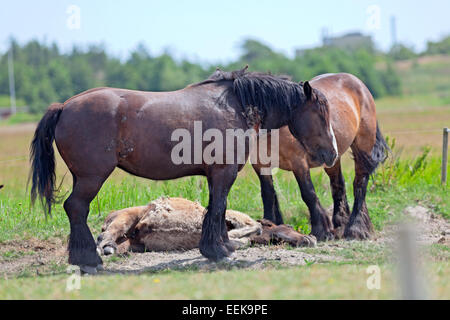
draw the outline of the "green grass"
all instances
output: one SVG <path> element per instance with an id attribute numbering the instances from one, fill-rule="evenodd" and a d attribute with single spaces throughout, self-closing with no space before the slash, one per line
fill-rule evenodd
<path id="1" fill-rule="evenodd" d="M 442 55 L 440 56 L 434 56 L 424 57 L 417 59 L 412 59 L 410 68 L 399 68 L 397 69 L 402 80 L 402 85 L 405 95 L 419 95 L 428 94 L 438 99 L 439 97 L 446 105 L 450 104 L 450 79 L 449 75 L 450 71 L 450 55 Z"/>
<path id="2" fill-rule="evenodd" d="M 376 100 L 377 118 L 381 126 L 383 133 L 395 137 L 404 150 L 403 157 L 420 154 L 422 146 L 431 146 L 433 154 L 437 156 L 441 154 L 442 140 L 442 128 L 450 126 L 450 54 L 440 56 L 427 56 L 407 61 L 400 61 L 396 63 L 396 69 L 402 81 L 402 95 L 394 97 L 385 97 Z"/>
<path id="3" fill-rule="evenodd" d="M 450 260 L 450 248 L 448 245 L 436 243 L 431 245 L 428 248 L 430 255 L 434 257 L 434 259 L 440 261 L 449 262 Z"/>
<path id="4" fill-rule="evenodd" d="M 381 275 L 381 288 L 377 290 L 368 290 L 366 283 L 368 277 L 366 265 L 312 264 L 313 265 L 288 268 L 271 268 L 263 270 L 221 270 L 213 272 L 183 271 L 176 271 L 130 275 L 109 275 L 82 277 L 80 290 L 65 292 L 69 274 L 61 274 L 53 276 L 26 278 L 0 279 L 0 299 L 168 299 L 326 299 L 390 299 L 399 297 L 399 293 L 396 289 L 395 272 L 390 265 L 380 265 Z M 431 298 L 447 299 L 450 288 L 450 277 L 448 263 L 441 262 L 428 265 L 426 278 L 428 286 L 434 289 Z"/>
<path id="5" fill-rule="evenodd" d="M 0 257 L 1 257 L 5 260 L 14 260 L 24 256 L 25 255 L 31 255 L 35 253 L 33 252 L 27 252 L 15 250 L 10 250 L 0 253 Z"/>
<path id="6" fill-rule="evenodd" d="M 0 125 L 12 125 L 24 123 L 37 122 L 42 118 L 42 114 L 35 114 L 22 112 L 18 112 L 6 119 L 0 121 Z"/>
<path id="7" fill-rule="evenodd" d="M 9 95 L 0 95 L 0 108 L 9 108 L 11 103 Z M 24 100 L 19 98 L 16 98 L 16 106 L 25 106 L 26 104 Z"/>

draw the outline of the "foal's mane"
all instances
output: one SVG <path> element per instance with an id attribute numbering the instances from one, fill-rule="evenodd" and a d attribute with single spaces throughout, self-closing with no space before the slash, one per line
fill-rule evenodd
<path id="1" fill-rule="evenodd" d="M 303 105 L 306 100 L 306 97 L 303 89 L 303 85 L 292 81 L 290 77 L 283 75 L 279 76 L 268 73 L 252 72 L 247 71 L 248 66 L 242 69 L 228 72 L 218 69 L 207 79 L 192 86 L 196 86 L 223 81 L 232 81 L 234 93 L 246 112 L 250 108 L 256 108 L 262 119 L 273 110 L 284 115 L 289 115 L 291 111 L 295 108 Z"/>

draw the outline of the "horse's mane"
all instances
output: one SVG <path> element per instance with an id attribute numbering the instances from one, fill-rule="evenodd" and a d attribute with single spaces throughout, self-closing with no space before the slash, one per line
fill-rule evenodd
<path id="1" fill-rule="evenodd" d="M 275 109 L 282 114 L 287 115 L 296 107 L 303 105 L 306 99 L 302 84 L 291 81 L 291 77 L 284 75 L 279 76 L 268 73 L 252 72 L 247 71 L 248 65 L 244 69 L 229 72 L 218 69 L 207 79 L 193 86 L 223 81 L 232 81 L 234 93 L 244 109 L 252 108 L 256 108 L 262 119 L 268 114 Z"/>

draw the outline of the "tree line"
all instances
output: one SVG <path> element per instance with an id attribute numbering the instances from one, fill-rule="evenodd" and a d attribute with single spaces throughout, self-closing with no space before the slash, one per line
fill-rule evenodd
<path id="1" fill-rule="evenodd" d="M 411 46 L 403 44 L 399 44 L 395 45 L 390 49 L 389 54 L 394 60 L 405 60 L 419 57 L 429 55 L 450 54 L 450 35 L 436 41 L 427 41 L 426 49 L 422 52 L 418 52 Z"/>
<path id="2" fill-rule="evenodd" d="M 138 45 L 130 54 L 126 60 L 121 60 L 107 53 L 103 46 L 92 45 L 83 50 L 75 46 L 69 53 L 63 53 L 56 44 L 49 44 L 33 40 L 22 45 L 11 39 L 11 46 L 14 58 L 16 96 L 26 102 L 31 112 L 39 113 L 45 110 L 50 103 L 58 101 L 62 102 L 73 95 L 94 87 L 105 86 L 151 91 L 163 91 L 180 89 L 188 84 L 203 80 L 215 70 L 216 65 L 204 65 L 186 60 L 178 60 L 168 53 L 152 56 L 144 45 Z M 319 74 L 333 72 L 349 72 L 361 78 L 376 98 L 388 95 L 397 95 L 401 93 L 401 82 L 393 67 L 394 58 L 388 54 L 367 48 L 350 51 L 332 47 L 321 47 L 305 50 L 294 57 L 289 57 L 256 40 L 248 39 L 242 42 L 240 57 L 235 61 L 218 66 L 225 70 L 238 69 L 249 63 L 251 70 L 290 75 L 295 81 L 308 80 Z M 0 95 L 9 95 L 8 70 L 8 52 L 4 52 L 0 57 Z"/>

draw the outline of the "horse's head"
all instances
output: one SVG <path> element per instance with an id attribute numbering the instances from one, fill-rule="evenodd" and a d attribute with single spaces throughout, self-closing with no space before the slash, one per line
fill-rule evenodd
<path id="1" fill-rule="evenodd" d="M 294 137 L 299 141 L 313 161 L 325 165 L 329 167 L 333 166 L 337 159 L 338 153 L 336 139 L 331 125 L 329 113 L 329 106 L 326 98 L 318 89 L 313 89 L 307 80 L 303 85 L 306 100 L 303 106 L 295 109 L 289 122 L 289 128 Z"/>

